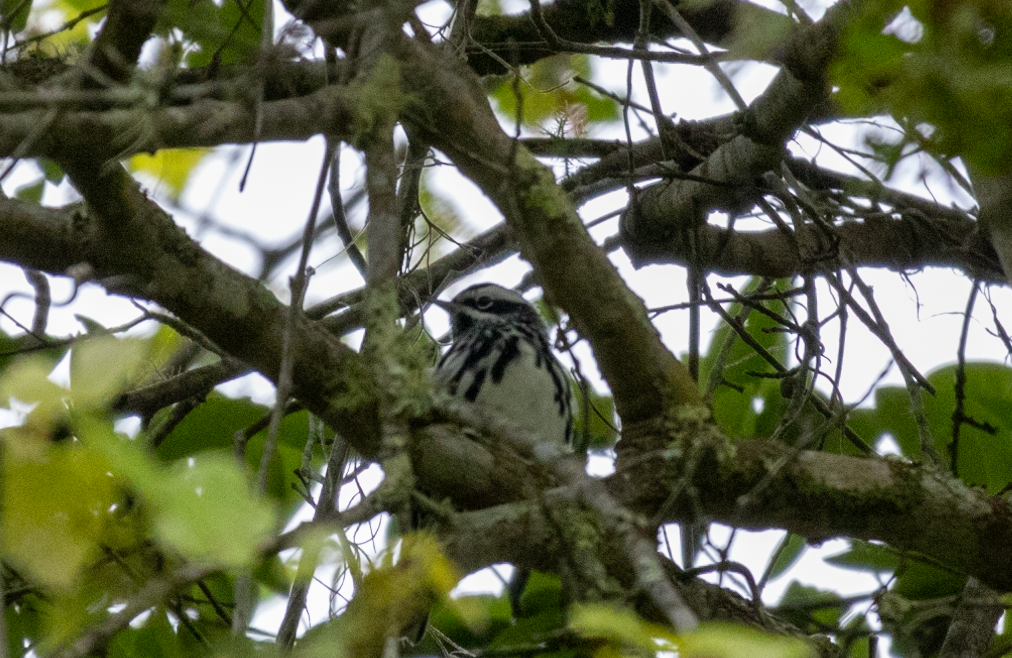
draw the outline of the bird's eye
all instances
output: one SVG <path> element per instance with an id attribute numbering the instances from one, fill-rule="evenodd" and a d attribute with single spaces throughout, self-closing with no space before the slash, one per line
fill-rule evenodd
<path id="1" fill-rule="evenodd" d="M 485 311 L 490 310 L 493 304 L 492 299 L 486 296 L 483 296 L 478 298 L 475 304 L 476 308 L 480 310 Z"/>

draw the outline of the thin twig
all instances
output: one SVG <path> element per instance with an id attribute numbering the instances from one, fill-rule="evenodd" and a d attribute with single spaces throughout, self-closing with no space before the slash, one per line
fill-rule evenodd
<path id="1" fill-rule="evenodd" d="M 278 644 L 282 653 L 287 653 L 294 645 L 299 622 L 306 604 L 308 594 L 319 559 L 321 546 L 317 545 L 311 550 L 304 548 L 299 561 L 298 570 L 292 585 L 286 610 L 278 634 Z M 328 460 L 327 469 L 314 514 L 314 522 L 333 516 L 336 511 L 337 501 L 340 490 L 342 476 L 348 456 L 348 444 L 341 438 L 335 435 Z"/>
<path id="2" fill-rule="evenodd" d="M 746 580 L 751 597 L 750 602 L 757 612 L 762 604 L 761 597 L 761 592 L 750 570 L 744 565 L 738 562 L 726 559 L 715 563 L 685 570 L 686 577 L 696 577 L 707 573 L 728 571 L 739 574 Z"/>
<path id="3" fill-rule="evenodd" d="M 825 277 L 837 290 L 841 296 L 872 333 L 890 349 L 904 378 L 911 404 L 911 412 L 916 422 L 921 450 L 936 466 L 942 466 L 943 461 L 934 446 L 934 441 L 924 407 L 921 391 L 922 387 L 934 396 L 936 390 L 916 369 L 899 348 L 892 336 L 884 317 L 875 301 L 871 288 L 860 278 L 855 268 L 849 268 L 849 274 L 868 304 L 874 317 L 870 317 L 838 279 L 830 272 L 823 272 Z"/>
<path id="4" fill-rule="evenodd" d="M 655 4 L 659 6 L 685 37 L 692 41 L 700 54 L 700 63 L 711 73 L 735 104 L 739 111 L 747 110 L 747 105 L 730 80 L 724 72 L 714 60 L 704 42 L 688 22 L 681 15 L 672 3 L 668 0 L 654 0 Z"/>
<path id="5" fill-rule="evenodd" d="M 349 226 L 340 188 L 340 174 L 341 148 L 340 142 L 332 145 L 328 137 L 328 148 L 332 149 L 334 154 L 330 166 L 330 175 L 328 181 L 328 191 L 331 202 L 332 212 L 338 235 L 344 245 L 344 249 L 352 263 L 365 280 L 368 266 L 362 253 L 356 243 Z"/>
<path id="6" fill-rule="evenodd" d="M 256 491 L 262 496 L 266 494 L 269 466 L 276 453 L 280 424 L 293 386 L 292 373 L 294 362 L 294 351 L 291 344 L 294 327 L 302 311 L 302 304 L 307 284 L 307 268 L 317 216 L 319 212 L 328 169 L 333 154 L 325 149 L 311 209 L 305 225 L 303 247 L 297 270 L 290 283 L 291 301 L 282 331 L 282 350 L 276 392 L 276 400 L 271 415 L 258 473 Z M 233 619 L 233 635 L 244 633 L 252 614 L 252 582 L 250 574 L 246 573 L 236 579 L 236 607 Z"/>
<path id="7" fill-rule="evenodd" d="M 714 303 L 706 287 L 703 287 L 703 293 L 711 309 L 719 315 L 726 323 L 730 325 L 743 341 L 747 344 L 780 375 L 788 375 L 788 369 L 764 347 L 749 334 L 746 328 L 739 323 L 718 304 Z M 871 456 L 877 453 L 859 436 L 851 429 L 845 425 L 841 428 L 844 435 L 861 453 Z M 807 401 L 821 414 L 828 419 L 833 418 L 833 413 L 818 396 L 810 396 Z"/>
<path id="8" fill-rule="evenodd" d="M 871 317 L 868 313 L 854 298 L 833 272 L 824 272 L 825 278 L 839 293 L 845 302 L 848 303 L 858 317 L 874 335 L 879 338 L 890 351 L 893 357 L 903 370 L 909 370 L 910 376 L 922 387 L 931 394 L 935 395 L 935 389 L 916 369 L 898 347 L 887 328 Z M 855 271 L 850 271 L 853 280 L 878 318 L 881 318 L 881 313 L 871 297 L 871 289 L 857 276 Z"/>
<path id="9" fill-rule="evenodd" d="M 708 374 L 703 401 L 707 406 L 711 406 L 713 395 L 716 390 L 724 381 L 724 374 L 725 364 L 738 334 L 731 329 L 721 345 L 713 364 Z M 750 305 L 742 305 L 741 309 L 735 320 L 740 326 L 745 326 L 752 309 Z"/>
<path id="10" fill-rule="evenodd" d="M 972 288 L 966 304 L 957 353 L 957 365 L 954 384 L 955 406 L 951 417 L 952 421 L 952 440 L 949 447 L 950 465 L 951 471 L 954 477 L 959 478 L 958 460 L 959 456 L 959 444 L 961 429 L 966 420 L 964 408 L 965 400 L 966 368 L 965 352 L 971 318 L 979 288 L 979 281 L 973 280 Z"/>
<path id="11" fill-rule="evenodd" d="M 45 337 L 48 320 L 48 316 L 52 300 L 48 277 L 38 270 L 26 269 L 24 271 L 26 278 L 35 290 L 35 312 L 33 318 L 31 333 L 37 337 Z"/>
<path id="12" fill-rule="evenodd" d="M 12 50 L 23 50 L 26 46 L 44 41 L 64 31 L 71 30 L 82 21 L 96 14 L 106 10 L 108 7 L 108 2 L 96 7 L 83 11 L 73 18 L 68 20 L 54 30 L 25 39 L 12 47 Z"/>
<path id="13" fill-rule="evenodd" d="M 661 160 L 667 161 L 666 145 L 672 142 L 674 129 L 670 119 L 663 113 L 655 79 L 652 63 L 648 61 L 640 61 L 641 67 L 651 106 L 651 111 L 660 136 Z M 640 0 L 640 21 L 633 45 L 633 50 L 639 52 L 646 52 L 646 45 L 648 41 L 652 5 L 650 0 Z"/>

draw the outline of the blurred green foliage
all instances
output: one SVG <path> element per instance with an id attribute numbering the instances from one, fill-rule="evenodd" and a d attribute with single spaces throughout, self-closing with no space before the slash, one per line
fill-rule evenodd
<path id="1" fill-rule="evenodd" d="M 1001 173 L 1012 167 L 1012 106 L 1007 101 L 1012 91 L 1012 4 L 993 0 L 950 2 L 889 0 L 885 2 L 859 3 L 856 17 L 846 29 L 837 60 L 831 70 L 832 83 L 838 87 L 837 100 L 850 115 L 857 117 L 886 113 L 893 115 L 905 130 L 900 142 L 877 143 L 886 164 L 894 165 L 900 154 L 927 148 L 944 156 L 958 155 L 986 172 Z"/>
<path id="2" fill-rule="evenodd" d="M 502 76 L 501 81 L 489 96 L 505 121 L 515 123 L 519 110 L 524 127 L 550 135 L 582 138 L 591 125 L 618 119 L 620 115 L 619 106 L 613 99 L 606 98 L 573 80 L 578 76 L 589 78 L 591 74 L 590 58 L 585 55 L 557 55 L 540 61 L 522 70 L 521 79 L 516 81 L 510 76 Z"/>

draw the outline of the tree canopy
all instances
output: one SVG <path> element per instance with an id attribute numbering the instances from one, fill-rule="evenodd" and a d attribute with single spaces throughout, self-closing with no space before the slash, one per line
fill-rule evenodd
<path id="1" fill-rule="evenodd" d="M 754 4 L 745 0 L 410 1 L 206 0 L 0 0 L 0 179 L 24 181 L 0 196 L 0 259 L 5 277 L 0 340 L 0 401 L 9 411 L 0 439 L 0 657 L 490 655 L 872 656 L 885 648 L 901 656 L 1003 656 L 1012 642 L 998 625 L 1012 589 L 1012 369 L 1002 364 L 1012 349 L 996 299 L 1012 273 L 1012 79 L 1012 7 L 989 0 Z M 579 451 L 547 458 L 503 419 L 475 419 L 434 390 L 428 375 L 439 349 L 426 315 L 432 300 L 465 278 L 492 278 L 516 254 L 527 265 L 519 289 L 538 302 L 577 390 Z M 271 143 L 323 142 L 311 198 L 285 199 L 309 216 L 272 218 L 291 238 L 275 243 L 265 223 L 220 221 L 229 208 L 192 208 L 187 196 L 216 157 L 250 173 Z M 949 363 L 928 373 L 908 356 L 867 278 L 871 267 L 900 277 L 942 267 L 971 283 L 958 341 L 938 347 Z M 858 596 L 792 581 L 778 601 L 762 595 L 771 580 L 790 577 L 806 547 L 843 537 L 849 547 L 826 562 L 877 577 L 879 587 Z M 876 338 L 903 379 L 848 400 L 840 388 L 844 370 L 867 367 L 846 337 L 859 329 Z M 449 596 L 463 575 L 504 563 L 535 571 L 514 611 L 506 595 Z M 469 181 L 497 208 L 502 220 L 479 234 L 433 178 L 449 169 Z M 784 532 L 761 572 L 729 558 L 731 545 L 707 531 L 712 527 Z M 672 99 L 717 94 L 729 111 L 689 120 L 672 114 Z M 132 320 L 116 326 L 85 298 L 94 287 L 134 303 Z M 274 384 L 273 407 L 219 388 L 253 371 Z M 996 350 L 986 362 L 966 358 L 971 331 L 991 333 Z M 686 281 L 665 306 L 647 306 L 645 288 Z M 73 311 L 82 329 L 70 334 L 47 331 L 51 316 Z M 243 267 L 215 241 L 222 237 L 254 254 Z M 670 347 L 670 317 L 686 325 L 687 344 Z M 609 475 L 587 475 L 587 452 L 609 464 Z M 340 178 L 349 157 L 361 161 L 360 181 Z M 320 293 L 323 276 L 339 279 L 340 295 Z M 329 589 L 329 606 L 309 603 L 313 589 Z"/>

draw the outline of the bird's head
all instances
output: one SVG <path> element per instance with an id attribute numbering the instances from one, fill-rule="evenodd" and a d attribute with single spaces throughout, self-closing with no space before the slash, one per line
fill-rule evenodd
<path id="1" fill-rule="evenodd" d="M 450 313 L 452 332 L 455 338 L 481 325 L 511 323 L 537 327 L 539 331 L 544 332 L 544 326 L 535 308 L 517 292 L 492 283 L 483 283 L 471 286 L 455 296 L 451 302 L 437 300 L 433 302 Z"/>

